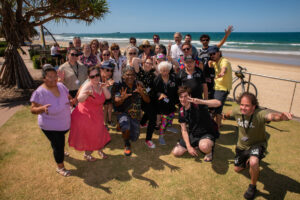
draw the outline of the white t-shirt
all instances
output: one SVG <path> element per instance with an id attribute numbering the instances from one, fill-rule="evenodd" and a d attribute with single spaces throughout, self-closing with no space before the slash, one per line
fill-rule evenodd
<path id="1" fill-rule="evenodd" d="M 178 44 L 173 44 L 171 47 L 171 57 L 176 60 L 180 59 L 180 56 L 184 54 L 183 53 L 181 49 L 182 44 L 176 45 Z"/>
<path id="2" fill-rule="evenodd" d="M 59 54 L 58 51 L 59 47 L 57 46 L 52 46 L 51 49 L 51 56 L 58 55 Z"/>
<path id="3" fill-rule="evenodd" d="M 113 79 L 115 83 L 119 83 L 122 82 L 122 65 L 125 61 L 125 65 L 126 63 L 127 58 L 124 56 L 120 56 L 118 60 L 119 61 L 116 61 L 117 66 L 114 68 Z"/>

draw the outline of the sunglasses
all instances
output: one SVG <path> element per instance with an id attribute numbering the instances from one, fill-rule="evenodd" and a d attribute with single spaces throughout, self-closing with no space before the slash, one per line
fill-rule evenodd
<path id="1" fill-rule="evenodd" d="M 115 48 L 111 48 L 112 52 L 114 50 L 119 50 L 119 48 L 117 47 Z"/>
<path id="2" fill-rule="evenodd" d="M 130 51 L 129 55 L 136 55 L 135 51 L 134 53 L 132 52 L 131 52 Z"/>
<path id="3" fill-rule="evenodd" d="M 210 56 L 213 56 L 217 53 L 210 53 Z"/>
<path id="4" fill-rule="evenodd" d="M 181 50 L 185 51 L 189 51 L 191 49 L 189 48 L 186 48 Z"/>
<path id="5" fill-rule="evenodd" d="M 151 46 L 149 45 L 144 45 L 141 47 L 145 48 L 149 48 Z"/>
<path id="6" fill-rule="evenodd" d="M 154 63 L 146 62 L 145 63 L 145 64 L 152 65 Z"/>
<path id="7" fill-rule="evenodd" d="M 159 38 L 152 38 L 155 40 L 159 40 Z"/>
<path id="8" fill-rule="evenodd" d="M 97 74 L 89 76 L 90 79 L 94 79 L 96 77 L 100 77 L 100 74 L 98 72 Z"/>
<path id="9" fill-rule="evenodd" d="M 110 56 L 110 54 L 103 54 L 103 56 Z"/>
<path id="10" fill-rule="evenodd" d="M 130 43 L 135 44 L 136 44 L 136 41 L 130 41 Z"/>
<path id="11" fill-rule="evenodd" d="M 206 42 L 204 41 L 209 42 L 209 39 L 204 39 L 200 41 L 204 42 Z"/>
<path id="12" fill-rule="evenodd" d="M 71 53 L 70 55 L 74 57 L 78 57 L 80 55 L 76 53 Z"/>
<path id="13" fill-rule="evenodd" d="M 104 70 L 107 72 L 111 72 L 112 74 L 113 70 L 107 69 L 106 69 Z"/>

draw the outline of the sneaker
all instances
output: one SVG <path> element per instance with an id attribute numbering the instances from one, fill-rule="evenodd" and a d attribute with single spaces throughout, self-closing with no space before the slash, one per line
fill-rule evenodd
<path id="1" fill-rule="evenodd" d="M 146 128 L 148 126 L 147 123 L 142 125 L 141 123 L 140 128 Z"/>
<path id="2" fill-rule="evenodd" d="M 253 199 L 254 199 L 255 195 L 257 191 L 256 186 L 251 184 L 249 184 L 249 186 L 247 190 L 244 194 L 244 198 L 248 200 Z"/>
<path id="3" fill-rule="evenodd" d="M 124 155 L 126 156 L 130 156 L 132 152 L 131 153 L 131 148 L 127 146 L 126 146 L 124 150 Z"/>
<path id="4" fill-rule="evenodd" d="M 146 140 L 145 143 L 148 147 L 154 149 L 156 147 L 154 143 L 150 140 Z"/>
<path id="5" fill-rule="evenodd" d="M 177 129 L 173 127 L 168 127 L 167 126 L 166 131 L 178 134 L 179 133 L 178 129 Z"/>
<path id="6" fill-rule="evenodd" d="M 162 145 L 166 145 L 166 143 L 164 138 L 161 134 L 161 136 L 159 136 L 159 143 Z"/>

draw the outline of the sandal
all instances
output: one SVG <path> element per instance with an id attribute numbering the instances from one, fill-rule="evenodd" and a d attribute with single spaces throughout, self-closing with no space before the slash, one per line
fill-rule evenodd
<path id="1" fill-rule="evenodd" d="M 207 162 L 212 162 L 213 158 L 213 153 L 212 152 L 207 154 L 204 156 L 204 161 Z"/>
<path id="2" fill-rule="evenodd" d="M 103 159 L 107 159 L 108 157 L 108 155 L 101 150 L 98 151 L 99 156 Z"/>
<path id="3" fill-rule="evenodd" d="M 56 170 L 57 173 L 65 177 L 71 176 L 70 175 L 71 173 L 68 169 L 67 171 L 64 167 L 59 169 L 58 167 Z"/>
<path id="4" fill-rule="evenodd" d="M 87 161 L 92 162 L 96 161 L 96 158 L 92 157 L 94 156 L 88 155 L 84 155 L 84 157 Z"/>
<path id="5" fill-rule="evenodd" d="M 70 155 L 66 150 L 64 153 L 64 156 L 69 157 Z"/>

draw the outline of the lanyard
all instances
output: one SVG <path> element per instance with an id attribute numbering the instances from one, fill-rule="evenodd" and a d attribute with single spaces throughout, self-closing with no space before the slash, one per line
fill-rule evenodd
<path id="1" fill-rule="evenodd" d="M 76 72 L 71 64 L 70 65 L 72 69 L 73 70 L 75 75 L 77 78 L 78 79 L 79 78 L 78 71 L 79 71 L 78 67 L 78 63 L 76 61 L 76 66 L 77 72 Z"/>
<path id="2" fill-rule="evenodd" d="M 243 123 L 243 127 L 247 135 L 248 129 L 249 129 L 253 119 L 253 113 L 251 116 L 247 127 L 245 126 L 245 122 L 244 115 L 242 115 Z"/>

